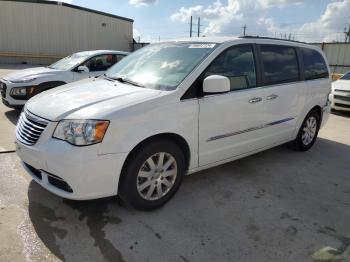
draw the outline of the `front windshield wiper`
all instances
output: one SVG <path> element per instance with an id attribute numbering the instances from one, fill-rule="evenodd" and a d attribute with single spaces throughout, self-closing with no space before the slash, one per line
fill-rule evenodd
<path id="1" fill-rule="evenodd" d="M 107 77 L 114 80 L 118 81 L 122 83 L 126 83 L 129 84 L 139 87 L 144 87 L 143 85 L 133 81 L 124 77 L 110 77 L 106 75 L 105 76 Z"/>

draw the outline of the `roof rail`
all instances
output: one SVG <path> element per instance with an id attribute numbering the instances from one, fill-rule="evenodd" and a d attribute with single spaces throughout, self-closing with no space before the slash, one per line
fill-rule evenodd
<path id="1" fill-rule="evenodd" d="M 252 36 L 248 35 L 250 36 L 240 36 L 239 38 L 257 39 L 261 39 L 274 40 L 285 41 L 290 42 L 301 43 L 306 44 L 308 43 L 300 41 L 285 39 L 283 39 L 271 37 L 264 37 L 256 36 Z"/>

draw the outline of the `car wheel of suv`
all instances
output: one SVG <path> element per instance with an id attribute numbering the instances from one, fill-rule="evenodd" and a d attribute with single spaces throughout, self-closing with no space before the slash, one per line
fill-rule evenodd
<path id="1" fill-rule="evenodd" d="M 319 113 L 315 110 L 312 110 L 306 117 L 299 131 L 297 138 L 292 142 L 295 149 L 299 150 L 300 151 L 306 151 L 310 149 L 313 145 L 314 144 L 317 137 L 320 126 L 320 117 Z"/>
<path id="2" fill-rule="evenodd" d="M 145 145 L 134 153 L 128 161 L 122 175 L 119 188 L 119 193 L 122 199 L 134 207 L 138 209 L 148 210 L 157 208 L 165 204 L 177 191 L 180 185 L 186 170 L 185 160 L 184 155 L 180 147 L 173 143 L 168 141 L 159 141 L 151 143 Z"/>

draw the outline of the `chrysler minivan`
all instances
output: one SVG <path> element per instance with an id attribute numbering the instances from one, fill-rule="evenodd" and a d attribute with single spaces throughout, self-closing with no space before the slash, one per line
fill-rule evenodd
<path id="1" fill-rule="evenodd" d="M 25 168 L 35 181 L 51 192 L 65 198 L 79 200 L 100 198 L 117 195 L 133 206 L 140 209 L 153 209 L 165 204 L 178 190 L 184 175 L 189 174 L 234 160 L 289 142 L 298 150 L 305 151 L 313 146 L 320 128 L 326 123 L 330 110 L 329 94 L 332 89 L 328 66 L 322 51 L 317 47 L 297 42 L 263 38 L 207 38 L 189 39 L 151 44 L 129 55 L 98 78 L 84 80 L 41 93 L 28 101 L 20 117 L 16 131 L 17 152 Z"/>

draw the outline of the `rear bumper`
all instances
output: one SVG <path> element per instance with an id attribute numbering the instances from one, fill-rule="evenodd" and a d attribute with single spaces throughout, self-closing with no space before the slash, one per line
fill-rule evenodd
<path id="1" fill-rule="evenodd" d="M 61 197 L 74 200 L 84 200 L 93 199 L 117 195 L 118 183 L 121 169 L 127 154 L 122 153 L 114 154 L 98 155 L 93 147 L 74 147 L 63 141 L 51 139 L 44 144 L 29 146 L 23 144 L 17 140 L 16 143 L 16 151 L 22 162 L 23 166 L 28 173 L 36 182 L 49 191 Z"/>

